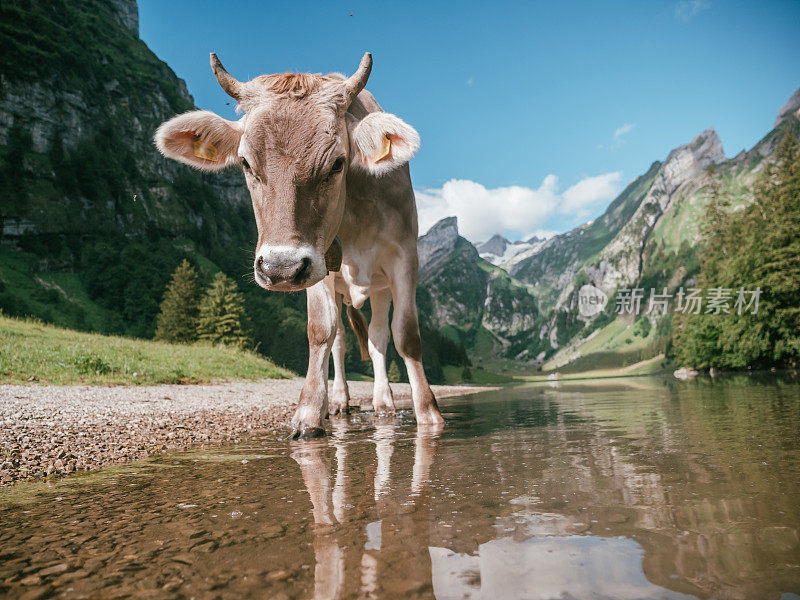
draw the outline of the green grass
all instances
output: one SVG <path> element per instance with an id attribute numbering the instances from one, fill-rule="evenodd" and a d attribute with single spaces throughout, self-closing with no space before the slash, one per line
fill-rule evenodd
<path id="1" fill-rule="evenodd" d="M 79 332 L 40 323 L 36 321 L 11 318 L 0 315 L 0 383 L 22 383 L 30 380 L 56 384 L 127 384 L 200 383 L 223 379 L 291 378 L 294 374 L 277 366 L 252 351 L 205 345 L 175 345 L 159 342 Z"/>
<path id="2" fill-rule="evenodd" d="M 572 348 L 568 354 L 557 354 L 543 364 L 542 370 L 545 374 L 554 372 L 583 374 L 600 370 L 607 371 L 615 371 L 619 369 L 627 369 L 641 362 L 648 362 L 654 356 L 662 353 L 663 349 L 659 344 L 656 327 L 651 327 L 646 336 L 642 330 L 642 318 L 632 325 L 626 318 L 619 317 L 603 327 L 592 337 L 576 348 Z"/>
<path id="3" fill-rule="evenodd" d="M 110 323 L 114 321 L 114 315 L 91 300 L 75 273 L 38 271 L 36 263 L 36 256 L 8 247 L 0 247 L 0 306 L 19 314 L 41 316 L 44 320 L 72 329 L 107 331 Z"/>

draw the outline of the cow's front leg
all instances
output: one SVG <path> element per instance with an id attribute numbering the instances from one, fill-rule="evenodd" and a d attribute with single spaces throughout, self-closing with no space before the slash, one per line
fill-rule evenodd
<path id="1" fill-rule="evenodd" d="M 444 423 L 436 400 L 425 375 L 422 362 L 422 347 L 415 296 L 417 265 L 416 255 L 405 263 L 394 275 L 392 283 L 392 293 L 394 300 L 394 310 L 391 327 L 395 346 L 406 366 L 411 387 L 415 414 L 418 424 L 439 424 Z"/>
<path id="2" fill-rule="evenodd" d="M 336 314 L 336 332 L 332 348 L 333 361 L 334 365 L 334 378 L 333 387 L 329 403 L 330 407 L 330 412 L 332 415 L 343 414 L 348 414 L 350 397 L 346 379 L 344 366 L 346 347 L 346 336 L 344 326 L 341 315 L 341 295 L 336 293 L 334 297 Z"/>
<path id="3" fill-rule="evenodd" d="M 337 310 L 332 276 L 328 276 L 322 281 L 307 289 L 309 359 L 307 375 L 300 396 L 299 404 L 292 421 L 295 430 L 293 438 L 310 438 L 324 436 L 323 420 L 328 413 L 328 401 L 327 386 L 330 351 L 335 338 L 337 326 Z"/>
<path id="4" fill-rule="evenodd" d="M 368 331 L 368 340 L 369 352 L 373 365 L 374 380 L 372 405 L 376 413 L 386 413 L 393 414 L 395 410 L 392 392 L 388 380 L 386 362 L 386 351 L 390 335 L 389 320 L 389 311 L 391 303 L 391 292 L 388 288 L 373 292 L 370 297 L 371 315 Z"/>

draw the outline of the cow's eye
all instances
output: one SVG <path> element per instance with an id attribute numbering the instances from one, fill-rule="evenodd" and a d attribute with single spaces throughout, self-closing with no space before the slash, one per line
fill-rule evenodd
<path id="1" fill-rule="evenodd" d="M 342 171 L 344 166 L 344 158 L 341 157 L 336 159 L 336 160 L 333 164 L 331 169 L 332 173 L 338 173 Z"/>
<path id="2" fill-rule="evenodd" d="M 251 168 L 249 164 L 246 159 L 243 157 L 241 158 L 242 164 L 242 166 L 245 172 L 250 172 Z"/>

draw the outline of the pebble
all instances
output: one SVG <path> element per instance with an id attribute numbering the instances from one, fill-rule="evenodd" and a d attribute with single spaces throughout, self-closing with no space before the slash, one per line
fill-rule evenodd
<path id="1" fill-rule="evenodd" d="M 0 385 L 0 486 L 9 485 L 16 481 L 68 474 L 144 458 L 155 453 L 239 441 L 246 435 L 287 427 L 295 408 L 304 379 L 294 378 L 282 380 L 241 381 L 203 385 L 109 386 L 56 386 L 33 383 L 29 385 Z M 349 382 L 352 406 L 372 396 L 372 382 Z M 437 397 L 478 392 L 488 388 L 457 386 L 432 386 Z M 395 400 L 402 401 L 410 399 L 410 385 L 392 384 Z"/>

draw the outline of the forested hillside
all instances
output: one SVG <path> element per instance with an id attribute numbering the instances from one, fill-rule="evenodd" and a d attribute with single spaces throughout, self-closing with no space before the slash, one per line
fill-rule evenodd
<path id="1" fill-rule="evenodd" d="M 9 315 L 32 315 L 65 327 L 148 338 L 153 336 L 158 306 L 170 275 L 184 257 L 197 266 L 206 281 L 220 269 L 239 282 L 246 299 L 249 319 L 259 350 L 298 371 L 305 361 L 305 303 L 304 294 L 266 294 L 242 278 L 249 270 L 255 228 L 249 197 L 239 172 L 204 175 L 161 157 L 152 144 L 152 133 L 163 120 L 194 107 L 184 83 L 138 39 L 138 8 L 132 0 L 94 0 L 38 2 L 19 0 L 0 4 L 0 225 L 0 307 Z"/>
<path id="2" fill-rule="evenodd" d="M 676 320 L 674 354 L 678 363 L 698 368 L 720 367 L 738 369 L 778 366 L 795 366 L 800 358 L 800 306 L 797 301 L 800 290 L 800 145 L 795 137 L 786 134 L 776 151 L 776 161 L 766 166 L 754 182 L 754 201 L 741 211 L 731 212 L 729 192 L 723 187 L 716 188 L 706 210 L 704 232 L 706 240 L 698 280 L 700 286 L 710 289 L 730 290 L 732 305 L 728 312 L 679 315 Z M 738 290 L 759 291 L 757 310 L 752 292 L 744 297 L 741 306 L 737 306 Z"/>

